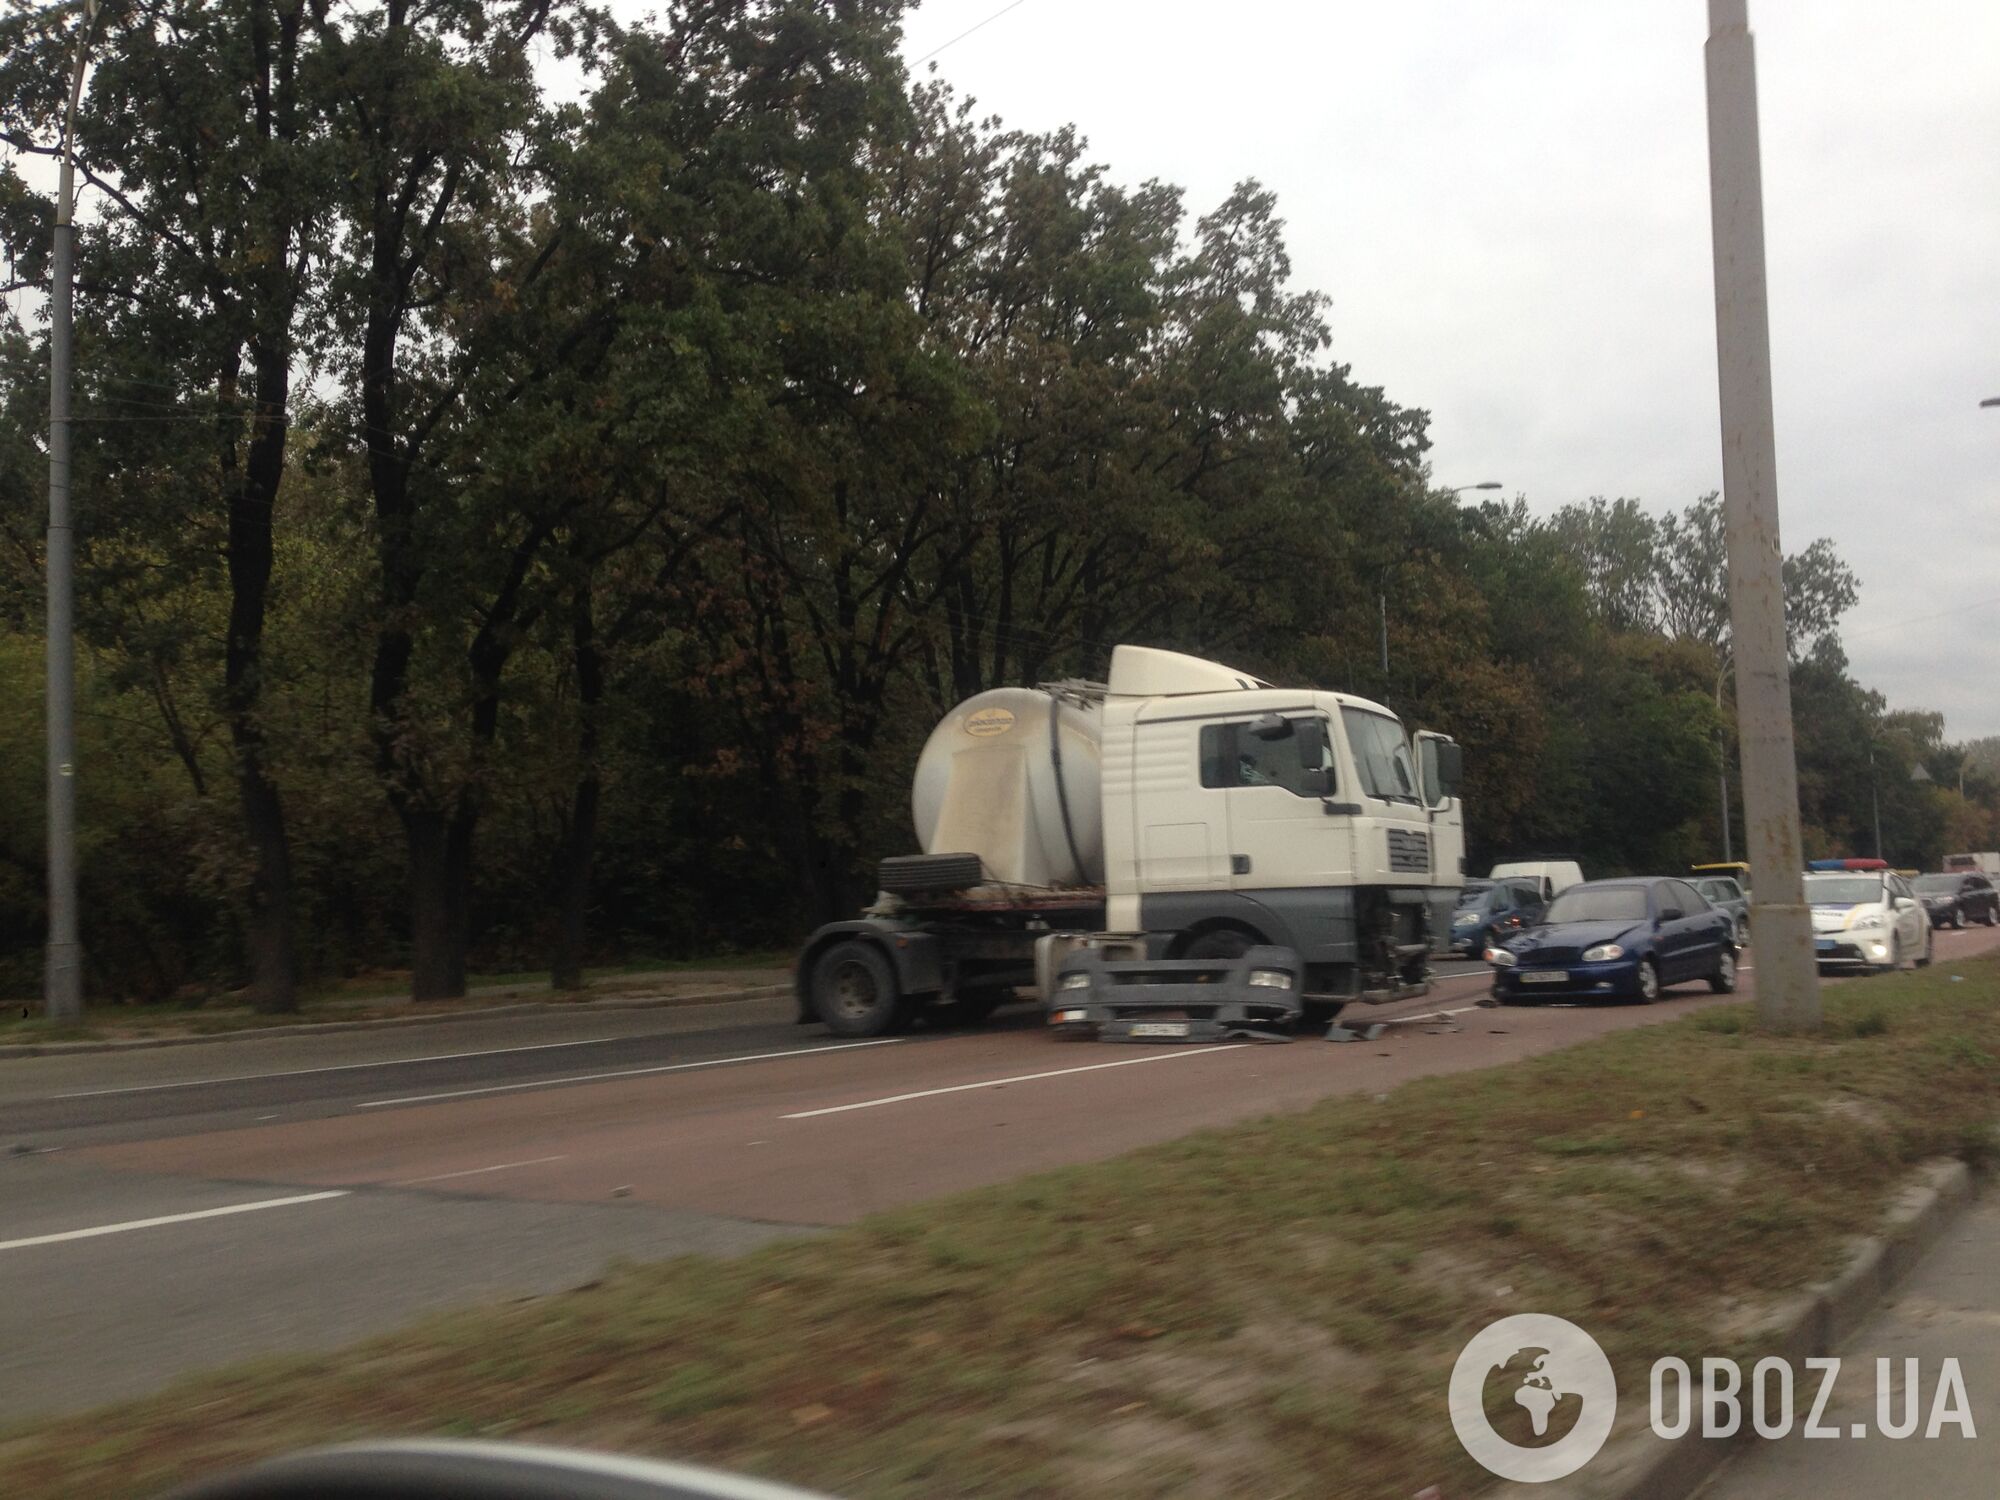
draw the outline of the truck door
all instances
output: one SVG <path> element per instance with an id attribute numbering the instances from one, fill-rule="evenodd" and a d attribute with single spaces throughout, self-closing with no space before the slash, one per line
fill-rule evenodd
<path id="1" fill-rule="evenodd" d="M 1138 887 L 1142 892 L 1177 889 L 1223 890 L 1229 887 L 1228 826 L 1225 793 L 1209 784 L 1206 761 L 1200 759 L 1199 721 L 1174 718 L 1159 722 L 1138 721 L 1135 730 L 1131 788 L 1134 838 L 1133 857 Z"/>
<path id="2" fill-rule="evenodd" d="M 1226 792 L 1228 818 L 1229 888 L 1244 891 L 1351 886 L 1354 868 L 1351 818 L 1329 815 L 1328 804 L 1340 797 L 1327 717 L 1315 711 L 1275 715 L 1202 725 L 1203 783 Z"/>

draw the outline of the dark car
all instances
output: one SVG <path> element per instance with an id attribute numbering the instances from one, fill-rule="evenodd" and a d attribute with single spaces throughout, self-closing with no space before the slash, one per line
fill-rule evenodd
<path id="1" fill-rule="evenodd" d="M 1737 948 L 1732 916 L 1714 907 L 1684 879 L 1645 877 L 1589 882 L 1567 888 L 1549 904 L 1541 923 L 1489 949 L 1494 997 L 1503 1002 L 1562 997 L 1632 995 L 1651 1003 L 1669 985 L 1703 979 L 1719 994 L 1735 989 Z"/>
<path id="2" fill-rule="evenodd" d="M 1496 880 L 1470 880 L 1461 888 L 1448 941 L 1451 952 L 1477 958 L 1501 939 L 1539 922 L 1546 905 L 1532 881 Z"/>
<path id="3" fill-rule="evenodd" d="M 1991 926 L 2000 921 L 2000 893 L 1985 874 L 1960 872 L 1922 875 L 1911 882 L 1917 896 L 1922 903 L 1933 927 L 1961 928 L 1973 922 Z"/>

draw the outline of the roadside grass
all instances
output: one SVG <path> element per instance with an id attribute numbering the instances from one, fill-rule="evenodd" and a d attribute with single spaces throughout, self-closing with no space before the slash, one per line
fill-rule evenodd
<path id="1" fill-rule="evenodd" d="M 1990 1158 L 2000 1111 L 2000 962 L 1984 959 L 1827 990 L 1825 1035 L 1811 1040 L 1758 1035 L 1741 1006 L 1711 1009 L 1497 1069 L 1419 1081 L 868 1219 L 857 1227 L 727 1260 L 620 1267 L 581 1291 L 437 1318 L 327 1356 L 266 1362 L 184 1382 L 157 1397 L 0 1435 L 8 1494 L 117 1500 L 272 1452 L 318 1442 L 405 1433 L 528 1438 L 717 1463 L 853 1497 L 1188 1497 L 1409 1495 L 1431 1483 L 1456 1496 L 1488 1487 L 1450 1432 L 1443 1396 L 1452 1362 L 1470 1334 L 1505 1313 L 1539 1310 L 1572 1318 L 1605 1345 L 1629 1400 L 1659 1355 L 1756 1354 L 1759 1315 L 1783 1293 L 1835 1271 L 1849 1237 L 1872 1229 L 1912 1163 L 1943 1154 Z"/>
<path id="2" fill-rule="evenodd" d="M 546 971 L 493 972 L 470 977 L 464 998 L 414 1005 L 408 1000 L 408 971 L 384 970 L 303 988 L 298 1012 L 266 1015 L 253 1010 L 237 996 L 217 994 L 146 1003 L 89 1002 L 82 1024 L 55 1024 L 39 1016 L 40 997 L 20 997 L 0 1002 L 0 1044 L 179 1035 L 202 1035 L 312 1023 L 440 1013 L 495 1004 L 507 999 L 560 1003 L 658 989 L 669 991 L 704 973 L 733 976 L 758 975 L 752 982 L 781 982 L 792 955 L 786 951 L 762 950 L 678 960 L 632 959 L 619 964 L 586 970 L 583 991 L 552 991 Z"/>

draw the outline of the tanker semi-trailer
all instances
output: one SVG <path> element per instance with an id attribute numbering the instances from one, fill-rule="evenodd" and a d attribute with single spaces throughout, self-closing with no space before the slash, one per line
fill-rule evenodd
<path id="1" fill-rule="evenodd" d="M 912 778 L 912 813 L 922 854 L 882 861 L 877 901 L 856 918 L 819 928 L 802 949 L 795 974 L 800 1016 L 848 1037 L 889 1034 L 920 1016 L 939 1026 L 978 1021 L 1020 987 L 1046 988 L 1058 957 L 1085 934 L 1138 935 L 1155 958 L 1224 959 L 1266 944 L 1295 950 L 1303 966 L 1306 1015 L 1328 1019 L 1349 1001 L 1386 1001 L 1424 992 L 1432 933 L 1446 930 L 1464 869 L 1459 746 L 1441 733 L 1410 735 L 1389 709 L 1347 694 L 1277 687 L 1223 665 L 1170 651 L 1122 644 L 1113 651 L 1108 682 L 990 690 L 955 707 L 930 734 Z"/>

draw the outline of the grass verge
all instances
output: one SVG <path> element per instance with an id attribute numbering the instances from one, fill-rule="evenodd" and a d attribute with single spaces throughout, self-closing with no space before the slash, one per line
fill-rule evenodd
<path id="1" fill-rule="evenodd" d="M 1850 1236 L 1870 1230 L 1910 1164 L 1938 1154 L 1987 1155 L 2000 1109 L 2000 966 L 1981 960 L 1827 991 L 1825 1035 L 1807 1041 L 1755 1034 L 1743 1006 L 1711 1009 L 1503 1068 L 1424 1081 L 878 1217 L 837 1234 L 723 1262 L 694 1259 L 619 1269 L 582 1291 L 434 1319 L 324 1358 L 273 1362 L 192 1380 L 155 1398 L 0 1436 L 8 1494 L 115 1500 L 253 1457 L 315 1442 L 385 1434 L 512 1436 L 703 1460 L 861 1497 L 1406 1496 L 1431 1483 L 1456 1496 L 1485 1486 L 1449 1431 L 1443 1395 L 1452 1360 L 1472 1332 L 1502 1314 L 1536 1310 L 1571 1317 L 1603 1342 L 1629 1395 L 1658 1355 L 1754 1354 L 1758 1311 L 1781 1293 L 1835 1270 Z"/>

